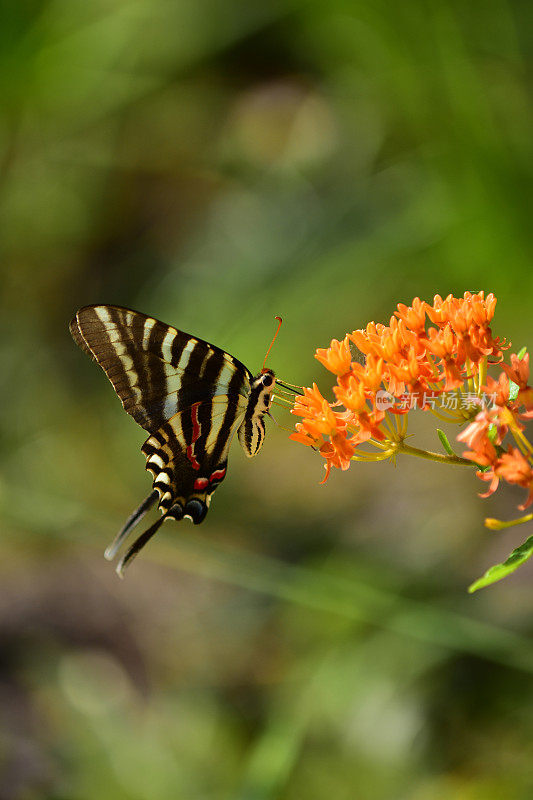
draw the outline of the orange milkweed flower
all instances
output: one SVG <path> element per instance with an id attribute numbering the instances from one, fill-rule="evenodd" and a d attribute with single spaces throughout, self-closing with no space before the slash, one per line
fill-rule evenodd
<path id="1" fill-rule="evenodd" d="M 425 331 L 425 322 L 428 304 L 416 296 L 412 302 L 412 306 L 410 307 L 400 303 L 397 306 L 396 316 L 405 322 L 407 328 L 414 332 L 423 334 Z"/>
<path id="2" fill-rule="evenodd" d="M 501 364 L 501 368 L 512 381 L 518 385 L 519 389 L 516 400 L 520 403 L 524 405 L 527 411 L 533 410 L 533 388 L 528 385 L 529 375 L 529 353 L 526 353 L 521 360 L 516 354 L 511 354 L 511 365 Z"/>
<path id="3" fill-rule="evenodd" d="M 386 438 L 386 434 L 380 427 L 385 417 L 385 411 L 371 410 L 373 411 L 363 411 L 357 414 L 355 421 L 358 427 L 358 431 L 355 435 L 354 440 L 357 444 L 367 441 L 372 438 L 378 441 L 382 441 Z"/>
<path id="4" fill-rule="evenodd" d="M 342 376 L 349 372 L 352 359 L 349 343 L 348 334 L 342 342 L 333 339 L 329 348 L 318 348 L 314 356 L 330 371 L 338 376 Z"/>
<path id="5" fill-rule="evenodd" d="M 533 479 L 533 469 L 527 458 L 522 454 L 518 448 L 510 446 L 508 451 L 502 455 L 495 468 L 495 473 L 509 482 L 524 487 L 529 486 Z"/>
<path id="6" fill-rule="evenodd" d="M 296 423 L 295 427 L 296 431 L 290 434 L 289 438 L 294 441 L 298 442 L 304 445 L 314 447 L 316 448 L 318 442 L 317 438 L 305 432 L 304 428 L 303 423 Z"/>
<path id="7" fill-rule="evenodd" d="M 303 421 L 297 425 L 297 432 L 290 435 L 293 439 L 307 445 L 315 445 L 323 440 L 323 436 L 328 436 L 335 433 L 338 427 L 338 420 L 329 403 L 321 394 L 315 382 L 312 389 L 304 388 L 304 394 L 296 397 L 291 413 L 303 417 Z"/>
<path id="8" fill-rule="evenodd" d="M 355 451 L 355 447 L 349 439 L 347 439 L 344 433 L 338 433 L 330 437 L 330 441 L 321 446 L 320 451 L 321 455 L 326 459 L 326 474 L 322 482 L 325 483 L 329 476 L 330 472 L 332 466 L 344 470 L 348 469 Z"/>
<path id="9" fill-rule="evenodd" d="M 477 294 L 473 295 L 465 291 L 465 299 L 470 305 L 473 321 L 480 326 L 487 326 L 491 321 L 493 317 L 497 300 L 493 293 L 489 293 L 485 299 L 482 291 Z"/>
<path id="10" fill-rule="evenodd" d="M 487 437 L 485 437 L 476 442 L 475 449 L 463 452 L 462 457 L 472 461 L 484 467 L 495 465 L 498 461 L 498 455 L 495 447 Z M 478 473 L 478 478 L 489 473 Z"/>
<path id="11" fill-rule="evenodd" d="M 446 323 L 441 329 L 433 328 L 428 328 L 427 337 L 422 339 L 428 351 L 439 359 L 443 370 L 443 374 L 440 379 L 444 378 L 445 382 L 443 387 L 443 391 L 450 391 L 459 387 L 464 383 L 465 377 L 462 369 L 463 365 L 458 359 L 458 351 L 457 340 L 450 323 Z"/>
<path id="12" fill-rule="evenodd" d="M 517 507 L 521 510 L 525 510 L 533 501 L 533 469 L 527 458 L 515 447 L 509 446 L 508 452 L 502 455 L 493 471 L 498 478 L 503 478 L 510 483 L 515 484 L 528 490 L 528 495 L 525 501 Z"/>
<path id="13" fill-rule="evenodd" d="M 432 390 L 429 384 L 434 377 L 433 370 L 433 366 L 426 360 L 421 360 L 417 359 L 415 353 L 411 351 L 406 358 L 399 363 L 390 366 L 390 373 L 400 385 L 404 385 L 416 400 L 416 406 L 421 408 L 426 407 L 424 396 L 436 390 Z"/>
<path id="14" fill-rule="evenodd" d="M 447 306 L 442 299 L 438 294 L 434 296 L 433 305 L 427 305 L 426 312 L 430 320 L 435 324 L 442 326 L 448 321 L 447 310 Z M 451 297 L 451 294 L 448 299 L 448 301 Z"/>
<path id="15" fill-rule="evenodd" d="M 473 421 L 456 437 L 458 441 L 464 442 L 470 448 L 475 452 L 478 450 L 479 446 L 483 444 L 486 438 L 489 427 L 493 424 L 497 414 L 496 410 L 491 411 L 484 409 L 478 413 Z"/>
<path id="16" fill-rule="evenodd" d="M 403 345 L 400 336 L 396 319 L 393 324 L 384 328 L 381 333 L 379 346 L 383 359 L 388 362 L 392 362 L 402 353 Z"/>
<path id="17" fill-rule="evenodd" d="M 490 376 L 487 376 L 487 383 L 481 387 L 483 392 L 485 392 L 493 401 L 496 406 L 503 407 L 509 403 L 510 397 L 510 389 L 509 380 L 505 372 L 502 372 L 497 381 Z"/>
<path id="18" fill-rule="evenodd" d="M 383 358 L 376 358 L 375 356 L 369 355 L 366 360 L 365 368 L 358 364 L 354 364 L 353 371 L 361 372 L 361 379 L 367 391 L 373 394 L 379 389 L 385 378 L 384 362 Z"/>
<path id="19" fill-rule="evenodd" d="M 524 389 L 528 387 L 529 373 L 529 353 L 526 353 L 522 359 L 519 359 L 517 354 L 510 354 L 511 365 L 502 364 L 502 368 L 509 378 L 515 382 L 518 385 L 519 389 Z"/>
<path id="20" fill-rule="evenodd" d="M 316 383 L 313 383 L 313 388 L 303 388 L 303 395 L 297 395 L 295 399 L 293 412 L 301 416 L 308 418 L 314 418 L 322 414 L 327 414 L 329 410 L 329 404 L 320 392 Z"/>
<path id="21" fill-rule="evenodd" d="M 365 385 L 360 377 L 352 374 L 342 379 L 338 386 L 333 389 L 338 401 L 347 409 L 356 413 L 367 408 L 367 402 Z"/>
<path id="22" fill-rule="evenodd" d="M 357 329 L 347 336 L 363 354 L 367 355 L 372 354 L 378 357 L 383 357 L 381 345 L 381 335 L 386 326 L 380 323 L 370 322 L 365 329 Z"/>
<path id="23" fill-rule="evenodd" d="M 485 493 L 479 493 L 479 498 L 486 499 L 490 496 L 495 493 L 499 485 L 500 478 L 495 475 L 494 468 L 484 472 L 478 471 L 476 474 L 478 478 L 482 480 L 490 483 L 489 487 Z"/>

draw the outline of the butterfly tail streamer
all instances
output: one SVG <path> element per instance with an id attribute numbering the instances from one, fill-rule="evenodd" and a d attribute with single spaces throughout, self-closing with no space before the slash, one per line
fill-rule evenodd
<path id="1" fill-rule="evenodd" d="M 127 551 L 121 558 L 116 568 L 116 572 L 120 578 L 124 578 L 124 572 L 126 568 L 140 551 L 155 534 L 167 517 L 166 513 L 158 519 L 143 533 L 137 538 Z"/>
<path id="2" fill-rule="evenodd" d="M 155 488 L 151 493 L 130 516 L 111 544 L 106 549 L 104 555 L 107 560 L 112 560 L 131 531 L 152 507 L 158 498 L 159 494 Z"/>

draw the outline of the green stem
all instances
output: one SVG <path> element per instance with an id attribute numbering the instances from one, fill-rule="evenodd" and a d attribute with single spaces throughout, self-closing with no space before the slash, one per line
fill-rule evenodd
<path id="1" fill-rule="evenodd" d="M 481 360 L 479 365 L 478 380 L 478 394 L 480 394 L 481 388 L 486 383 L 487 377 L 487 359 L 486 357 Z"/>
<path id="2" fill-rule="evenodd" d="M 477 465 L 472 461 L 456 455 L 449 455 L 425 450 L 408 445 L 404 442 L 400 442 L 397 447 L 397 452 L 409 454 L 437 462 L 475 467 Z"/>

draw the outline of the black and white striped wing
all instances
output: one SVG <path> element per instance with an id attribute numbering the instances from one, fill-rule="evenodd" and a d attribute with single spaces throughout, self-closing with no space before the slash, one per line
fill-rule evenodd
<path id="1" fill-rule="evenodd" d="M 226 476 L 228 451 L 234 434 L 244 419 L 247 402 L 240 394 L 216 395 L 209 400 L 195 403 L 191 407 L 176 414 L 148 438 L 141 448 L 147 459 L 146 468 L 153 474 L 153 492 L 130 517 L 106 552 L 106 558 L 112 559 L 132 529 L 157 500 L 162 516 L 137 538 L 120 560 L 117 567 L 118 574 L 122 575 L 125 568 L 142 548 L 154 535 L 165 520 L 188 518 L 196 524 L 201 523 L 206 516 L 213 493 Z"/>
<path id="2" fill-rule="evenodd" d="M 159 494 L 159 508 L 176 520 L 188 515 L 197 525 L 204 519 L 213 493 L 226 476 L 228 451 L 234 434 L 242 422 L 246 408 L 246 400 L 237 394 L 215 395 L 209 400 L 197 403 L 171 417 L 161 428 L 150 436 L 141 449 L 147 458 L 147 468 L 153 475 L 155 488 Z"/>
<path id="3" fill-rule="evenodd" d="M 118 565 L 119 573 L 153 535 L 164 520 L 188 518 L 198 525 L 205 518 L 212 494 L 226 476 L 228 451 L 234 434 L 244 419 L 251 387 L 251 374 L 243 364 L 221 349 L 140 313 L 116 306 L 102 305 L 82 308 L 71 322 L 70 331 L 76 343 L 101 366 L 114 387 L 125 409 L 150 435 L 142 447 L 153 482 L 153 492 L 131 516 L 105 554 L 112 559 L 130 531 L 157 501 L 162 515 L 129 549 Z"/>
<path id="4" fill-rule="evenodd" d="M 229 354 L 217 347 L 138 312 L 116 306 L 100 305 L 85 307 L 79 310 L 69 326 L 75 342 L 100 365 L 113 385 L 126 411 L 147 431 L 155 432 L 175 414 L 197 403 L 222 394 L 248 396 L 250 389 L 251 374 L 242 363 Z"/>

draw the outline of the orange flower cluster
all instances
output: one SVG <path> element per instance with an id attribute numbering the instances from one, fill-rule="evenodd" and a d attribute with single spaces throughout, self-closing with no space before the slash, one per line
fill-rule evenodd
<path id="1" fill-rule="evenodd" d="M 405 445 L 408 412 L 417 407 L 449 422 L 470 423 L 459 439 L 470 447 L 463 457 L 449 456 L 456 463 L 469 459 L 486 469 L 479 475 L 490 482 L 492 492 L 500 478 L 526 487 L 531 492 L 533 474 L 531 466 L 531 446 L 524 444 L 519 420 L 533 410 L 533 391 L 528 384 L 528 359 L 512 355 L 510 366 L 502 364 L 502 372 L 496 380 L 486 374 L 488 366 L 502 363 L 506 344 L 491 333 L 491 324 L 497 299 L 491 294 L 465 292 L 463 298 L 435 296 L 432 305 L 415 297 L 410 306 L 399 304 L 388 325 L 371 322 L 363 329 L 347 334 L 342 341 L 334 339 L 328 348 L 318 349 L 315 356 L 336 378 L 333 403 L 326 400 L 315 384 L 296 397 L 291 412 L 301 418 L 290 438 L 319 450 L 326 461 L 326 480 L 332 467 L 348 470 L 352 460 L 377 460 L 394 457 L 401 451 L 443 460 L 448 456 L 430 454 Z M 502 450 L 503 438 L 510 428 L 519 447 Z M 517 395 L 510 400 L 510 380 L 518 387 Z M 350 344 L 356 345 L 360 358 L 353 355 Z"/>

